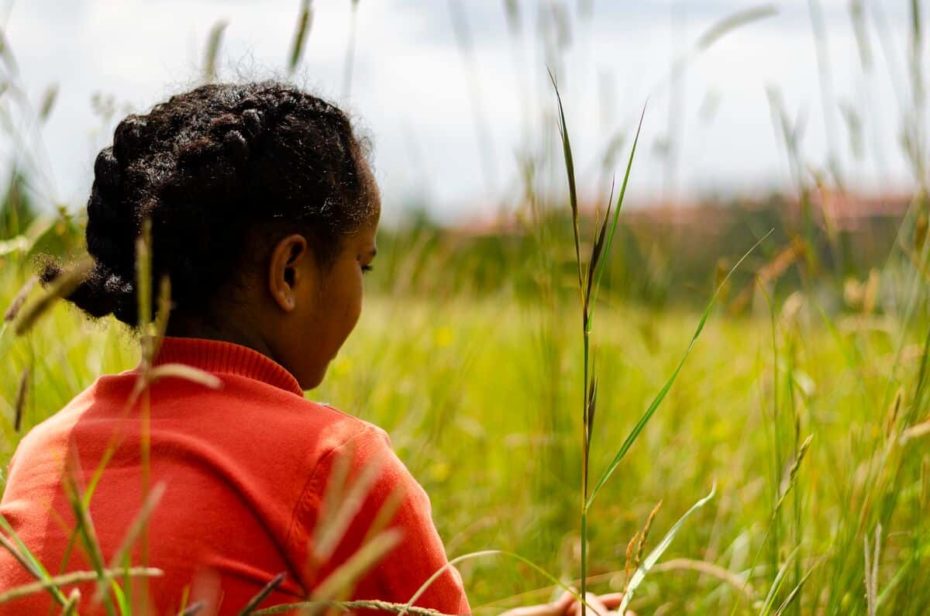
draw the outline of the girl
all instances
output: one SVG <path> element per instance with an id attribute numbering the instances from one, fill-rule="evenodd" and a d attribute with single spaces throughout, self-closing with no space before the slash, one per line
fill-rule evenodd
<path id="1" fill-rule="evenodd" d="M 284 576 L 262 606 L 305 600 L 377 535 L 389 543 L 386 554 L 337 597 L 407 602 L 433 573 L 443 570 L 415 604 L 455 615 L 470 611 L 457 571 L 450 567 L 431 519 L 428 497 L 391 450 L 384 431 L 333 408 L 304 400 L 302 391 L 317 386 L 360 315 L 363 274 L 372 267 L 380 208 L 379 192 L 366 159 L 366 146 L 354 134 L 348 117 L 336 107 L 286 84 L 265 83 L 206 85 L 171 98 L 144 115 L 130 115 L 117 126 L 112 144 L 97 156 L 86 230 L 87 249 L 94 260 L 93 270 L 68 299 L 93 318 L 111 315 L 131 326 L 137 325 L 136 242 L 147 220 L 152 225 L 152 279 L 170 278 L 172 306 L 166 334 L 153 365 L 184 364 L 210 375 L 213 384 L 169 377 L 152 382 L 145 393 L 150 411 L 143 412 L 136 389 L 141 369 L 101 377 L 60 412 L 26 435 L 13 457 L 0 512 L 21 540 L 50 572 L 90 570 L 101 560 L 108 566 L 151 492 L 164 490 L 141 539 L 132 547 L 132 562 L 156 567 L 165 573 L 129 588 L 137 613 L 174 613 L 197 604 L 201 614 L 239 612 L 273 577 Z M 76 518 L 67 490 L 86 496 L 100 554 L 75 539 Z M 0 585 L 6 589 L 34 579 L 8 549 L 0 551 Z M 37 594 L 0 606 L 2 614 L 49 613 L 51 594 Z M 83 585 L 81 610 L 102 610 L 93 585 Z M 573 608 L 569 598 L 527 613 L 562 613 Z M 50 265 L 42 276 L 47 283 L 60 273 Z"/>

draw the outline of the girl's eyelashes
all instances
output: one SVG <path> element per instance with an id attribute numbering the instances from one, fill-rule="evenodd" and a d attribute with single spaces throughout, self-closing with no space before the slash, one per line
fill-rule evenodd
<path id="1" fill-rule="evenodd" d="M 364 264 L 360 267 L 363 273 L 367 273 L 373 270 L 373 266 L 370 264 Z"/>

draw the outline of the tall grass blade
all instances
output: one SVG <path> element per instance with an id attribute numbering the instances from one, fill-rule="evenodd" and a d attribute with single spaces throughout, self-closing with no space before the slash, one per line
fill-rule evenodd
<path id="1" fill-rule="evenodd" d="M 19 564 L 42 584 L 49 584 L 38 589 L 45 588 L 56 602 L 60 605 L 65 605 L 67 600 L 56 584 L 50 583 L 51 578 L 48 572 L 23 542 L 4 516 L 0 515 L 0 526 L 7 535 L 0 534 L 0 546 L 7 550 Z"/>
<path id="2" fill-rule="evenodd" d="M 78 533 L 80 537 L 91 565 L 97 574 L 97 579 L 104 582 L 108 579 L 105 572 L 106 566 L 95 528 L 89 512 L 89 508 L 85 503 L 81 493 L 75 471 L 70 471 L 66 474 L 65 485 L 65 492 L 75 518 Z M 112 601 L 109 595 L 105 593 L 103 597 L 104 606 L 108 615 L 114 615 L 114 610 Z"/>
<path id="3" fill-rule="evenodd" d="M 322 537 L 330 533 L 329 529 L 337 523 L 337 517 L 339 512 L 344 505 L 344 495 L 349 477 L 350 466 L 354 451 L 350 442 L 346 452 L 342 455 L 337 456 L 332 466 L 320 509 L 319 519 L 314 530 L 314 537 Z M 320 554 L 318 543 L 314 549 L 313 566 L 320 563 L 321 552 Z"/>
<path id="4" fill-rule="evenodd" d="M 878 600 L 879 594 L 878 590 L 879 568 L 881 553 L 881 543 L 882 527 L 880 523 L 876 525 L 874 545 L 870 547 L 868 536 L 864 537 L 865 584 L 868 616 L 876 616 L 878 605 Z"/>
<path id="5" fill-rule="evenodd" d="M 14 420 L 13 424 L 15 432 L 20 432 L 21 428 L 23 415 L 27 400 L 28 394 L 31 371 L 28 366 L 21 375 L 14 404 Z"/>
<path id="6" fill-rule="evenodd" d="M 692 514 L 706 505 L 716 495 L 716 483 L 714 483 L 709 494 L 699 500 L 679 518 L 659 543 L 642 562 L 629 580 L 622 600 L 617 610 L 618 614 L 625 614 L 636 590 L 642 582 L 649 571 L 657 562 L 668 548 L 683 525 Z"/>
<path id="7" fill-rule="evenodd" d="M 23 335 L 29 331 L 35 324 L 54 304 L 57 300 L 68 296 L 83 282 L 95 264 L 91 258 L 87 257 L 78 261 L 71 267 L 65 270 L 54 280 L 40 297 L 25 305 L 13 321 L 12 325 L 14 333 L 19 336 Z"/>
<path id="8" fill-rule="evenodd" d="M 633 162 L 636 154 L 646 110 L 646 106 L 644 105 L 639 121 L 631 149 L 620 190 L 612 210 L 612 218 L 610 221 L 610 230 L 607 236 L 604 252 L 609 258 L 618 226 L 620 212 L 621 212 L 630 178 Z M 595 290 L 600 288 L 601 280 L 606 269 L 606 258 L 605 263 L 599 266 L 595 271 L 596 280 L 595 285 Z M 593 313 L 594 307 L 592 302 L 590 312 Z M 608 216 L 611 212 L 608 208 Z"/>
<path id="9" fill-rule="evenodd" d="M 919 49 L 923 37 L 922 34 L 922 20 L 921 15 L 920 0 L 910 0 L 910 13 L 913 43 L 914 47 Z"/>
<path id="10" fill-rule="evenodd" d="M 210 389 L 218 389 L 222 388 L 222 381 L 212 373 L 185 364 L 175 363 L 160 364 L 150 370 L 150 384 L 164 378 L 177 378 L 201 385 Z"/>
<path id="11" fill-rule="evenodd" d="M 393 489 L 381 506 L 367 531 L 363 542 L 367 542 L 387 528 L 394 518 L 405 496 L 405 492 L 403 488 L 398 486 Z"/>
<path id="12" fill-rule="evenodd" d="M 155 318 L 153 335 L 154 339 L 152 345 L 152 359 L 156 358 L 161 347 L 163 340 L 166 335 L 171 309 L 171 287 L 170 278 L 165 274 L 161 279 L 159 285 L 159 293 L 157 299 L 157 310 Z"/>
<path id="13" fill-rule="evenodd" d="M 208 83 L 215 81 L 218 74 L 218 58 L 224 32 L 229 23 L 224 20 L 219 20 L 212 27 L 209 34 L 204 57 L 203 80 Z"/>
<path id="14" fill-rule="evenodd" d="M 521 29 L 521 18 L 518 0 L 504 0 L 505 14 L 509 32 L 512 37 L 516 37 L 519 36 Z"/>
<path id="15" fill-rule="evenodd" d="M 569 201 L 572 217 L 574 243 L 576 260 L 578 271 L 578 278 L 579 288 L 582 292 L 585 286 L 584 281 L 580 248 L 579 212 L 578 205 L 574 162 L 567 125 L 565 117 L 563 104 L 555 77 L 549 70 L 549 76 L 556 95 L 558 107 L 559 128 L 563 149 L 563 153 L 569 191 Z"/>
<path id="16" fill-rule="evenodd" d="M 6 66 L 9 73 L 14 76 L 19 76 L 19 68 L 8 39 L 3 29 L 0 29 L 0 58 Z"/>
<path id="17" fill-rule="evenodd" d="M 344 493 L 340 490 L 340 498 L 336 501 L 338 508 L 330 515 L 323 516 L 314 533 L 315 537 L 313 555 L 315 562 L 324 562 L 336 549 L 348 530 L 351 523 L 363 506 L 365 500 L 376 481 L 383 467 L 383 460 L 372 460 L 363 470 L 352 484 Z"/>
<path id="18" fill-rule="evenodd" d="M 495 149 L 492 132 L 484 106 L 481 85 L 478 70 L 478 64 L 475 54 L 473 37 L 466 10 L 462 7 L 466 4 L 460 0 L 447 0 L 447 4 L 452 28 L 456 43 L 463 62 L 468 97 L 474 121 L 473 123 L 485 187 L 488 194 L 494 194 L 497 184 L 497 165 L 495 161 Z"/>
<path id="19" fill-rule="evenodd" d="M 800 592 L 802 588 L 812 574 L 814 570 L 812 569 L 808 571 L 788 594 L 783 602 L 775 612 L 776 616 L 781 616 L 794 602 L 800 596 Z"/>
<path id="20" fill-rule="evenodd" d="M 814 37 L 815 58 L 817 62 L 821 104 L 827 148 L 827 166 L 832 173 L 836 182 L 842 184 L 837 152 L 838 132 L 836 125 L 833 73 L 829 52 L 829 43 L 827 39 L 827 29 L 822 7 L 819 0 L 808 0 L 809 15 Z"/>
<path id="21" fill-rule="evenodd" d="M 45 123 L 48 119 L 54 107 L 59 91 L 58 85 L 50 85 L 45 92 L 38 111 L 38 118 L 41 123 Z"/>
<path id="22" fill-rule="evenodd" d="M 151 351 L 151 341 L 147 331 L 152 319 L 152 246 L 151 219 L 146 219 L 143 223 L 143 229 L 135 244 L 136 256 L 137 307 L 138 323 L 144 335 L 143 359 L 150 365 L 152 360 Z"/>
<path id="23" fill-rule="evenodd" d="M 178 616 L 194 616 L 198 614 L 206 608 L 206 603 L 202 601 L 197 601 L 187 606 L 181 611 L 178 614 Z"/>
<path id="24" fill-rule="evenodd" d="M 930 421 L 926 421 L 907 428 L 901 434 L 899 438 L 899 443 L 903 445 L 911 440 L 925 436 L 930 434 Z"/>
<path id="25" fill-rule="evenodd" d="M 779 488 L 779 497 L 773 509 L 772 516 L 775 517 L 783 504 L 785 499 L 791 491 L 796 482 L 797 474 L 804 459 L 807 451 L 813 439 L 813 435 L 809 435 L 801 444 L 790 466 L 786 471 Z"/>
<path id="26" fill-rule="evenodd" d="M 868 34 L 866 17 L 863 0 L 850 0 L 849 9 L 861 65 L 865 72 L 870 72 L 873 63 L 871 46 Z"/>
<path id="27" fill-rule="evenodd" d="M 314 600 L 326 600 L 335 599 L 351 589 L 358 580 L 372 567 L 399 544 L 402 538 L 402 532 L 397 529 L 388 529 L 368 542 L 358 550 L 342 565 L 322 582 L 314 591 Z"/>
<path id="28" fill-rule="evenodd" d="M 110 560 L 110 569 L 115 571 L 124 561 L 128 562 L 132 548 L 150 520 L 151 516 L 164 494 L 166 487 L 164 483 L 157 483 L 149 492 L 139 512 L 133 520 L 120 545 Z M 98 582 L 94 597 L 94 602 L 99 602 L 102 598 L 109 580 L 101 577 Z"/>
<path id="29" fill-rule="evenodd" d="M 766 4 L 736 12 L 713 25 L 697 40 L 694 48 L 698 51 L 705 51 L 720 39 L 732 31 L 752 23 L 777 15 L 779 9 L 773 4 Z"/>
<path id="30" fill-rule="evenodd" d="M 773 16 L 779 13 L 775 4 L 770 3 L 747 9 L 738 11 L 726 17 L 713 25 L 700 36 L 691 47 L 673 63 L 671 69 L 653 88 L 653 92 L 669 83 L 673 83 L 680 78 L 689 64 L 704 53 L 726 35 L 739 28 Z"/>
<path id="31" fill-rule="evenodd" d="M 609 202 L 604 220 L 599 223 L 595 240 L 591 251 L 591 255 L 588 264 L 587 274 L 584 278 L 586 282 L 583 297 L 584 305 L 589 307 L 588 316 L 590 315 L 592 293 L 595 278 L 594 274 L 600 264 L 602 255 L 606 257 L 605 252 L 605 243 L 609 226 L 609 219 L 611 212 L 611 206 Z"/>
<path id="32" fill-rule="evenodd" d="M 288 68 L 289 73 L 293 74 L 299 65 L 312 24 L 313 19 L 312 0 L 302 0 L 301 8 L 298 19 L 289 55 Z"/>
<path id="33" fill-rule="evenodd" d="M 118 611 L 121 616 L 130 615 L 133 613 L 131 602 L 131 597 L 127 593 L 115 580 L 110 580 L 110 586 Z M 131 594 L 132 581 L 127 575 L 123 580 Z"/>
<path id="34" fill-rule="evenodd" d="M 342 100 L 347 102 L 350 98 L 353 78 L 358 20 L 358 10 L 359 0 L 351 0 L 351 17 L 349 38 L 346 51 L 343 74 L 343 79 Z"/>
<path id="35" fill-rule="evenodd" d="M 759 612 L 760 616 L 767 616 L 772 610 L 777 595 L 786 576 L 798 553 L 799 547 L 795 547 L 788 555 L 785 561 L 779 569 Z"/>
<path id="36" fill-rule="evenodd" d="M 39 279 L 35 276 L 31 276 L 16 295 L 5 312 L 3 318 L 4 323 L 12 321 L 16 318 L 26 301 L 30 293 Z M 1 257 L 3 252 L 0 252 Z"/>
<path id="37" fill-rule="evenodd" d="M 77 589 L 73 589 L 69 596 L 66 604 L 61 611 L 62 616 L 70 616 L 77 613 L 77 608 L 81 598 L 81 592 Z"/>
<path id="38" fill-rule="evenodd" d="M 621 461 L 635 442 L 658 408 L 670 390 L 701 334 L 722 289 L 733 274 L 755 249 L 773 233 L 771 229 L 745 253 L 730 270 L 718 286 L 703 312 L 700 320 L 686 350 L 672 374 L 665 383 L 625 440 L 595 485 L 586 504 L 586 509 L 590 508 L 600 490 L 613 474 Z"/>

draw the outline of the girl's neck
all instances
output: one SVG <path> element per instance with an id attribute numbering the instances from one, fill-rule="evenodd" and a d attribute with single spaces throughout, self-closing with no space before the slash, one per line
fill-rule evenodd
<path id="1" fill-rule="evenodd" d="M 166 334 L 173 337 L 199 338 L 224 341 L 245 346 L 261 353 L 269 358 L 274 359 L 272 352 L 261 335 L 252 328 L 244 327 L 236 323 L 225 322 L 218 320 L 173 313 L 170 318 Z"/>

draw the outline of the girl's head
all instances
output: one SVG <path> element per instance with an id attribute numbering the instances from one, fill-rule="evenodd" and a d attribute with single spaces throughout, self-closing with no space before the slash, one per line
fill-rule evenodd
<path id="1" fill-rule="evenodd" d="M 355 325 L 361 306 L 361 275 L 375 255 L 374 237 L 380 210 L 379 194 L 363 148 L 346 115 L 333 105 L 286 84 L 263 83 L 205 85 L 156 105 L 148 114 L 127 116 L 116 128 L 113 143 L 97 155 L 92 193 L 88 202 L 87 247 L 96 264 L 91 274 L 69 299 L 94 318 L 112 314 L 127 324 L 136 325 L 135 243 L 146 220 L 152 220 L 152 269 L 155 280 L 166 274 L 171 280 L 172 311 L 169 334 L 220 338 L 249 345 L 271 356 L 294 374 L 305 389 L 319 384 L 328 364 Z M 51 266 L 43 276 L 48 281 L 57 274 Z"/>

